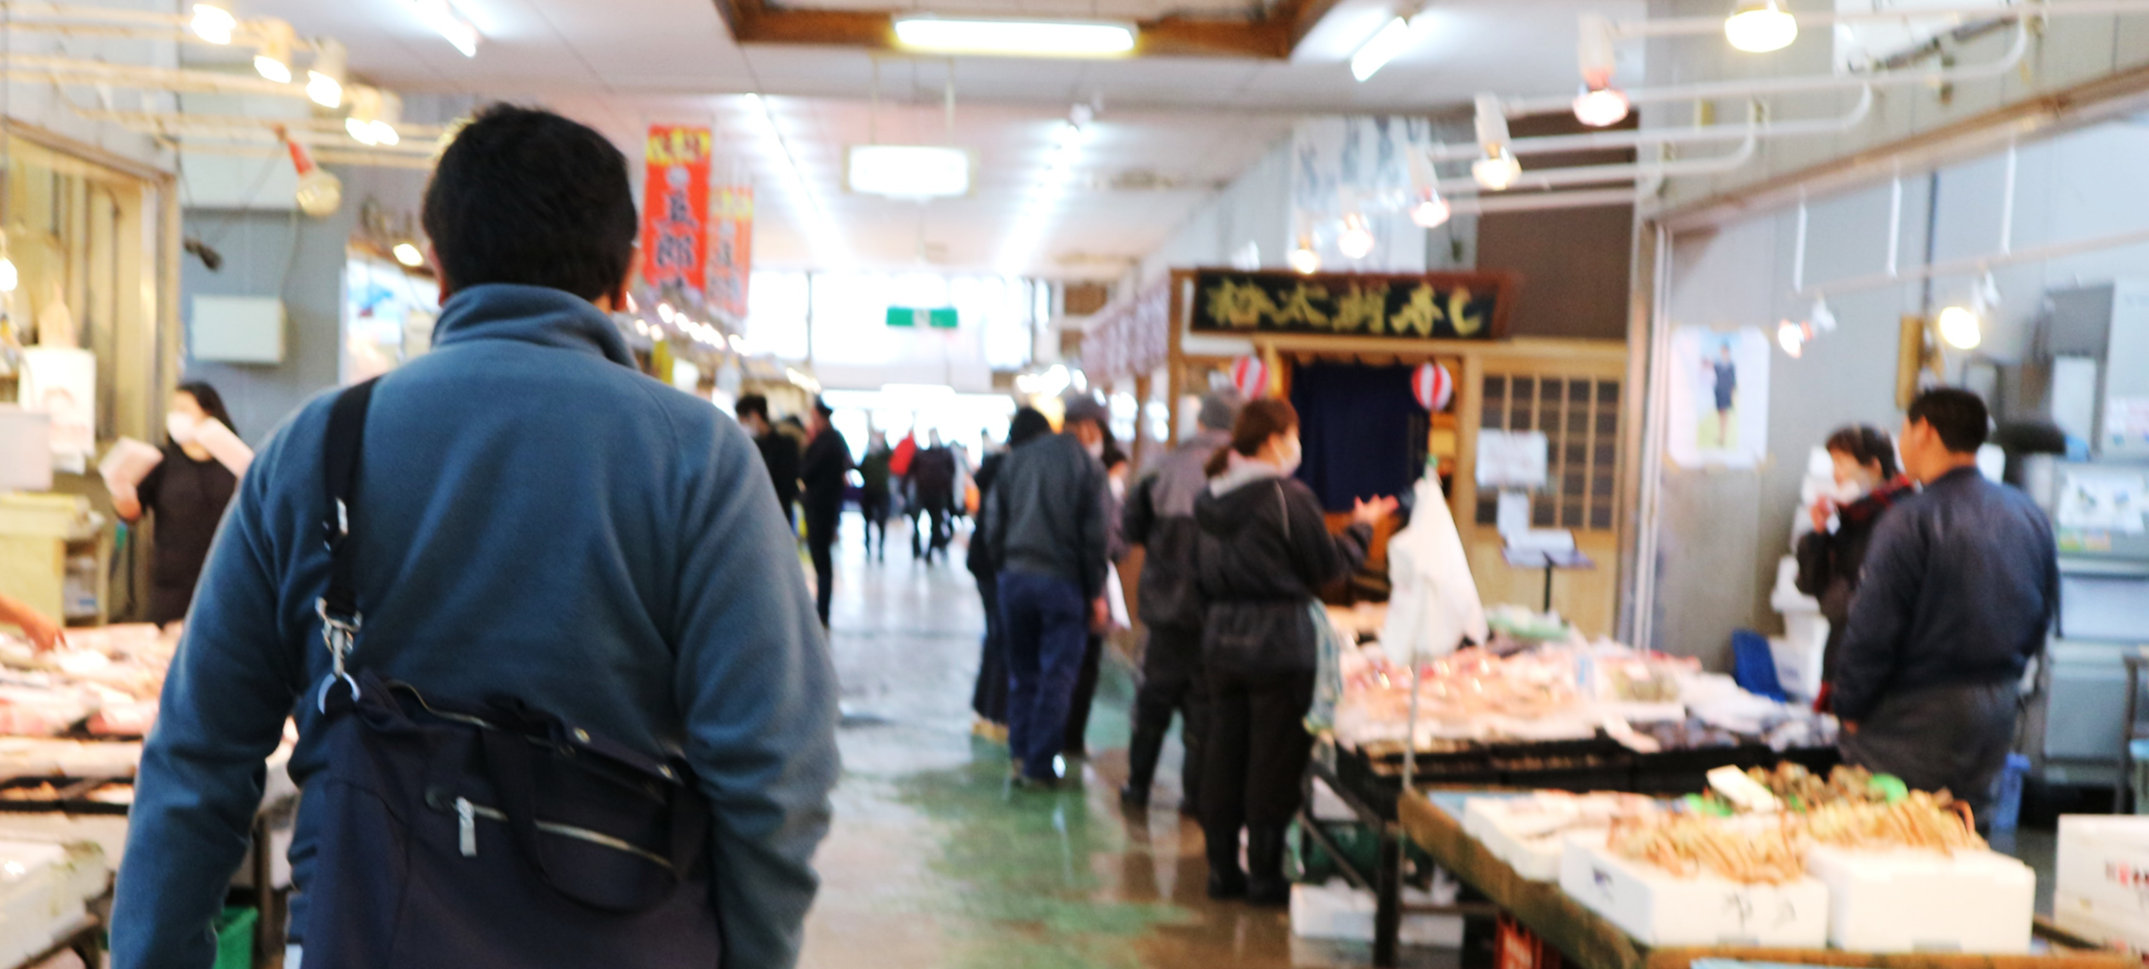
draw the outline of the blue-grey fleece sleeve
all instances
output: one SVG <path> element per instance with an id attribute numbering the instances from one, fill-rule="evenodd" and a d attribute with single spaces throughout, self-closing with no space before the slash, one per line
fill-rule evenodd
<path id="1" fill-rule="evenodd" d="M 684 442 L 688 455 L 704 450 L 708 459 L 687 465 L 677 608 L 672 626 L 677 646 L 677 697 L 687 723 L 686 754 L 713 809 L 713 868 L 727 969 L 788 969 L 795 964 L 802 939 L 802 922 L 819 886 L 810 860 L 830 825 L 830 792 L 841 768 L 835 740 L 838 688 L 827 644 L 803 578 L 796 548 L 755 447 L 733 423 L 719 420 L 713 442 Z"/>
<path id="2" fill-rule="evenodd" d="M 267 756 L 276 748 L 302 676 L 284 641 L 274 563 L 279 559 L 268 523 L 274 519 L 269 483 L 279 477 L 283 434 L 279 434 L 254 460 L 212 545 L 189 618 L 162 693 L 159 717 L 145 745 L 110 932 L 115 969 L 207 969 L 215 959 L 213 921 L 222 909 L 227 889 L 249 845 L 251 825 L 262 796 Z"/>

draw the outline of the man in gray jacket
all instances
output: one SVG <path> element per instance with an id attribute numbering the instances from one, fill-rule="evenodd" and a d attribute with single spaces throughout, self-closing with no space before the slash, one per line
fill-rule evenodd
<path id="1" fill-rule="evenodd" d="M 1060 781 L 1065 723 L 1091 629 L 1103 629 L 1109 619 L 1104 589 L 1107 575 L 1106 475 L 1100 460 L 1107 412 L 1090 397 L 1069 397 L 1062 431 L 1016 447 L 1004 460 L 984 509 L 992 565 L 996 570 L 1010 677 L 1008 720 L 1010 753 L 1019 761 L 1019 780 L 1026 786 L 1050 789 Z"/>
<path id="2" fill-rule="evenodd" d="M 444 292 L 432 350 L 379 380 L 372 398 L 353 510 L 353 582 L 364 621 L 348 659 L 353 667 L 448 700 L 510 695 L 649 756 L 684 756 L 711 808 L 710 862 L 728 969 L 784 969 L 796 963 L 804 916 L 817 890 L 811 858 L 830 821 L 829 792 L 837 777 L 835 674 L 789 533 L 752 440 L 711 405 L 642 375 L 608 310 L 621 304 L 638 228 L 624 157 L 596 131 L 547 112 L 497 105 L 481 111 L 442 153 L 423 208 Z M 302 787 L 325 768 L 324 719 L 311 698 L 331 669 L 316 603 L 328 582 L 323 457 L 330 391 L 289 416 L 254 462 L 218 534 L 162 696 L 161 716 L 145 747 L 110 934 L 118 969 L 207 969 L 216 955 L 214 928 L 262 794 L 263 764 L 295 714 L 301 736 L 289 770 Z M 303 943 L 316 844 L 336 838 L 304 799 L 293 846 L 294 940 Z"/>
<path id="3" fill-rule="evenodd" d="M 1194 502 L 1209 483 L 1203 465 L 1230 442 L 1230 431 L 1242 404 L 1237 395 L 1229 390 L 1213 392 L 1202 400 L 1198 415 L 1200 432 L 1169 453 L 1137 484 L 1124 505 L 1123 530 L 1127 543 L 1145 547 L 1138 597 L 1140 617 L 1148 631 L 1142 659 L 1142 679 L 1133 704 L 1128 783 L 1120 792 L 1123 806 L 1139 809 L 1147 807 L 1163 743 L 1176 711 L 1183 717 L 1182 813 L 1196 817 L 1206 700 L 1201 654 L 1203 603 L 1198 592 L 1195 553 L 1200 531 L 1194 517 Z"/>

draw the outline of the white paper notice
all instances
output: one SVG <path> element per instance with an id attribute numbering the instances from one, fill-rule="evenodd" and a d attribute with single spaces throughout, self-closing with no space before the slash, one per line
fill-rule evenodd
<path id="1" fill-rule="evenodd" d="M 1503 491 L 1499 494 L 1497 513 L 1497 530 L 1500 535 L 1511 539 L 1530 530 L 1530 500 L 1527 492 L 1513 491 Z"/>
<path id="2" fill-rule="evenodd" d="M 1548 438 L 1539 431 L 1509 432 L 1486 430 L 1479 433 L 1476 472 L 1477 481 L 1481 488 L 1542 488 L 1546 481 L 1548 458 Z"/>

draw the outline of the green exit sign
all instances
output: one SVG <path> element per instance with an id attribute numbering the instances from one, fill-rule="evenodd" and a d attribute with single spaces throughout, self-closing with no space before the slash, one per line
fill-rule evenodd
<path id="1" fill-rule="evenodd" d="M 935 308 L 892 307 L 887 308 L 886 321 L 887 326 L 910 328 L 922 325 L 927 327 L 952 329 L 958 327 L 958 315 L 956 309 L 951 307 Z"/>

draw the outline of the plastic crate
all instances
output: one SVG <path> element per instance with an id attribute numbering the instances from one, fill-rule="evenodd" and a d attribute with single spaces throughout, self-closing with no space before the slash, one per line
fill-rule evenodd
<path id="1" fill-rule="evenodd" d="M 251 969 L 254 964 L 256 930 L 259 919 L 259 909 L 250 907 L 226 907 L 216 924 L 217 952 L 214 964 L 215 969 Z"/>

